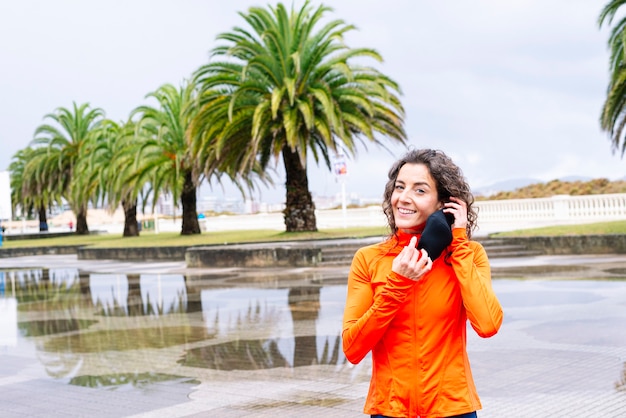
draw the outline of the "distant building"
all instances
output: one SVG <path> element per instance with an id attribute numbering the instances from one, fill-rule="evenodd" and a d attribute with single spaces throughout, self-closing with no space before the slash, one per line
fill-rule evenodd
<path id="1" fill-rule="evenodd" d="M 8 171 L 0 171 L 0 220 L 11 220 L 12 218 L 11 193 L 10 182 L 10 175 Z"/>
<path id="2" fill-rule="evenodd" d="M 208 212 L 221 213 L 225 212 L 237 214 L 245 213 L 244 209 L 245 203 L 243 200 L 235 198 L 222 198 L 215 196 L 201 196 L 197 201 L 197 213 Z"/>

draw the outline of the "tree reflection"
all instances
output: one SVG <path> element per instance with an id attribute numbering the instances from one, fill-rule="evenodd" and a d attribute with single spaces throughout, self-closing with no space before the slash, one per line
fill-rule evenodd
<path id="1" fill-rule="evenodd" d="M 88 274 L 81 273 L 80 272 L 78 276 L 79 283 L 80 293 L 85 300 L 87 300 L 91 301 L 92 299 L 91 289 L 90 284 L 90 278 Z"/>
<path id="2" fill-rule="evenodd" d="M 341 341 L 339 333 L 335 336 L 321 336 L 317 334 L 317 324 L 321 305 L 320 298 L 321 288 L 317 286 L 290 287 L 287 292 L 287 302 L 291 317 L 293 338 L 266 338 L 252 339 L 235 338 L 239 335 L 248 334 L 262 325 L 267 329 L 271 321 L 280 321 L 280 315 L 276 309 L 263 311 L 263 306 L 259 300 L 249 305 L 245 315 L 241 310 L 235 324 L 229 325 L 226 333 L 233 341 L 198 347 L 188 351 L 186 355 L 179 363 L 191 367 L 202 367 L 220 370 L 252 370 L 282 367 L 298 367 L 323 364 L 336 365 L 346 360 L 340 354 Z M 293 356 L 292 361 L 284 355 L 288 347 L 293 347 Z M 318 350 L 318 340 L 324 338 L 320 354 Z"/>
<path id="3" fill-rule="evenodd" d="M 24 337 L 48 337 L 35 340 L 38 357 L 49 375 L 56 378 L 70 378 L 70 383 L 87 386 L 136 385 L 149 381 L 171 380 L 172 377 L 150 372 L 154 364 L 149 360 L 123 365 L 124 370 L 120 370 L 120 353 L 144 349 L 160 349 L 175 346 L 184 346 L 215 337 L 215 328 L 202 325 L 192 325 L 187 316 L 186 283 L 178 288 L 169 281 L 165 297 L 171 296 L 165 305 L 159 288 L 158 300 L 153 299 L 156 292 L 142 294 L 140 275 L 90 275 L 80 274 L 75 270 L 30 269 L 11 272 L 19 310 L 24 314 L 18 325 Z M 93 295 L 94 279 L 106 291 Z M 127 287 L 126 297 L 120 301 L 119 286 Z M 202 304 L 198 300 L 191 305 L 193 310 Z M 113 284 L 107 294 L 107 283 Z M 106 374 L 97 373 L 104 370 L 110 372 Z M 121 373 L 109 373 L 118 369 Z"/>
<path id="4" fill-rule="evenodd" d="M 288 303 L 292 317 L 293 331 L 295 342 L 293 365 L 295 367 L 319 364 L 318 363 L 316 321 L 318 319 L 320 307 L 320 288 L 316 286 L 314 287 L 306 287 L 290 288 L 288 294 Z"/>
<path id="5" fill-rule="evenodd" d="M 186 293 L 186 313 L 191 314 L 189 313 L 202 312 L 203 310 L 201 295 L 202 289 L 198 286 L 192 286 L 190 278 L 186 275 L 183 276 L 184 280 Z"/>
<path id="6" fill-rule="evenodd" d="M 185 355 L 178 363 L 189 367 L 199 367 L 220 370 L 253 370 L 280 367 L 288 367 L 289 363 L 280 350 L 276 339 L 243 339 L 237 338 L 233 341 L 195 348 L 187 351 Z M 246 309 L 238 311 L 234 323 L 229 323 L 224 333 L 231 338 L 256 329 L 269 329 L 281 319 L 277 307 L 264 305 L 258 300 L 250 301 Z M 213 322 L 216 330 L 219 326 L 219 313 L 216 308 Z M 209 312 L 204 316 L 210 316 Z"/>
<path id="7" fill-rule="evenodd" d="M 316 322 L 319 317 L 319 312 L 321 307 L 320 298 L 321 287 L 317 286 L 305 286 L 307 287 L 289 288 L 288 301 L 292 318 L 293 328 L 293 333 L 295 341 L 294 358 L 293 367 L 322 364 L 331 365 L 339 364 L 340 358 L 341 338 L 339 334 L 333 338 L 328 336 L 321 336 L 317 334 L 317 326 Z M 318 346 L 317 342 L 319 338 L 325 338 L 321 356 L 318 355 Z"/>
<path id="8" fill-rule="evenodd" d="M 621 376 L 619 381 L 615 383 L 615 387 L 617 391 L 621 391 L 626 392 L 626 361 L 623 365 L 623 368 Z"/>
<path id="9" fill-rule="evenodd" d="M 97 330 L 51 337 L 37 345 L 47 353 L 68 353 L 81 354 L 107 352 L 120 352 L 145 349 L 161 349 L 174 346 L 188 344 L 206 340 L 214 337 L 214 333 L 209 333 L 206 327 L 198 326 L 194 327 L 187 324 L 173 324 L 169 321 L 146 317 L 137 317 L 132 322 L 126 321 L 107 321 Z"/>
<path id="10" fill-rule="evenodd" d="M 128 274 L 127 277 L 128 286 L 128 290 L 126 304 L 127 308 L 128 316 L 132 317 L 135 316 L 143 316 L 144 314 L 142 297 L 140 281 L 140 274 Z"/>
<path id="11" fill-rule="evenodd" d="M 236 340 L 225 343 L 196 348 L 188 351 L 184 358 L 178 361 L 179 364 L 190 367 L 198 367 L 229 371 L 234 370 L 255 370 L 279 367 L 288 367 L 289 363 L 280 351 L 278 347 L 278 341 L 269 339 L 271 340 Z"/>
<path id="12" fill-rule="evenodd" d="M 340 357 L 341 339 L 340 335 L 337 335 L 334 340 L 332 346 L 330 346 L 330 338 L 326 338 L 322 355 L 318 364 L 336 365 L 340 363 Z M 343 356 L 343 362 L 345 363 L 346 359 Z"/>
<path id="13" fill-rule="evenodd" d="M 272 283 L 268 302 L 263 300 L 254 288 L 215 287 L 200 279 L 176 275 L 102 274 L 81 274 L 74 270 L 32 270 L 20 271 L 16 286 L 19 311 L 24 313 L 18 326 L 25 337 L 43 337 L 35 340 L 38 356 L 50 377 L 68 378 L 72 384 L 94 387 L 124 385 L 139 386 L 148 381 L 156 381 L 164 377 L 152 372 L 153 360 L 142 356 L 130 362 L 122 360 L 128 355 L 134 358 L 133 350 L 157 350 L 180 346 L 180 355 L 168 361 L 192 367 L 202 367 L 223 370 L 250 370 L 280 367 L 298 367 L 321 364 L 334 365 L 346 360 L 340 355 L 340 334 L 331 336 L 317 335 L 321 304 L 321 287 L 317 285 L 296 286 L 286 289 Z M 216 306 L 212 309 L 203 306 L 202 294 L 207 288 L 230 292 L 231 297 L 225 306 L 220 293 L 215 294 Z M 219 335 L 225 339 L 217 344 L 208 343 Z M 291 319 L 291 326 L 281 327 L 287 320 Z M 176 349 L 164 352 L 176 353 Z M 284 336 L 285 331 L 293 336 Z"/>
<path id="14" fill-rule="evenodd" d="M 84 329 L 89 327 L 97 321 L 77 317 L 73 314 L 78 310 L 90 307 L 90 299 L 83 298 L 80 289 L 81 284 L 76 279 L 77 272 L 61 270 L 52 272 L 48 269 L 35 269 L 31 270 L 18 270 L 9 272 L 13 277 L 12 283 L 14 287 L 13 291 L 18 302 L 18 310 L 22 312 L 55 312 L 56 319 L 40 319 L 18 322 L 18 328 L 24 336 L 40 336 L 56 334 Z"/>
<path id="15" fill-rule="evenodd" d="M 118 388 L 121 386 L 131 386 L 137 388 L 144 388 L 154 383 L 178 380 L 184 383 L 193 384 L 197 384 L 200 382 L 191 378 L 181 376 L 152 372 L 144 372 L 142 373 L 108 374 L 100 375 L 84 375 L 75 377 L 70 380 L 70 384 L 80 386 L 93 388 L 104 387 L 109 387 Z"/>

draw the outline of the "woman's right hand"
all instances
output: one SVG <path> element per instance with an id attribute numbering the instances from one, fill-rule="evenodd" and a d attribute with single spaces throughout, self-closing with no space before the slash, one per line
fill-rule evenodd
<path id="1" fill-rule="evenodd" d="M 392 271 L 403 276 L 415 281 L 419 280 L 422 276 L 431 270 L 432 266 L 432 261 L 424 249 L 420 250 L 416 249 L 417 237 L 412 237 L 408 245 L 404 247 L 398 256 L 395 257 L 392 263 Z"/>

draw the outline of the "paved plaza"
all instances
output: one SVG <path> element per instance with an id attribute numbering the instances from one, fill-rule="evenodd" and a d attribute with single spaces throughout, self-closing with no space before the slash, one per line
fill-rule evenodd
<path id="1" fill-rule="evenodd" d="M 0 338 L 0 417 L 361 417 L 371 366 L 369 355 L 360 365 L 347 364 L 340 349 L 341 313 L 348 267 L 290 269 L 254 271 L 230 269 L 191 271 L 181 262 L 128 263 L 105 260 L 84 262 L 71 255 L 0 259 L 0 271 L 4 271 L 4 294 L 0 296 L 0 327 L 12 326 L 9 303 L 19 300 L 14 320 L 19 325 L 17 335 Z M 483 406 L 480 417 L 626 417 L 626 255 L 510 258 L 493 260 L 494 287 L 506 314 L 500 333 L 489 339 L 480 339 L 470 330 L 468 344 L 474 375 Z M 32 284 L 43 282 L 39 267 L 57 271 L 46 286 Z M 89 272 L 89 286 L 65 272 Z M 13 271 L 27 270 L 35 278 L 33 283 Z M 185 309 L 176 305 L 180 299 L 166 297 L 185 293 Z M 141 287 L 136 294 L 131 293 L 135 279 Z M 80 292 L 65 291 L 80 282 Z M 99 283 L 111 283 L 101 290 Z M 139 306 L 141 313 L 130 315 Z M 31 284 L 19 286 L 14 281 Z"/>

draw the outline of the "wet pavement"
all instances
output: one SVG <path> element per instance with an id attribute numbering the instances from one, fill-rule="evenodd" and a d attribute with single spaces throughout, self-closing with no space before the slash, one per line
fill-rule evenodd
<path id="1" fill-rule="evenodd" d="M 134 263 L 105 260 L 81 261 L 70 255 L 0 259 L 0 417 L 299 417 L 308 416 L 361 417 L 371 369 L 370 356 L 358 365 L 350 365 L 341 352 L 340 331 L 348 266 L 327 268 L 269 269 L 186 269 L 184 262 Z M 480 417 L 626 417 L 626 255 L 601 256 L 563 256 L 493 259 L 494 287 L 506 313 L 500 333 L 489 339 L 481 339 L 469 331 L 468 347 L 474 375 L 483 406 Z"/>

